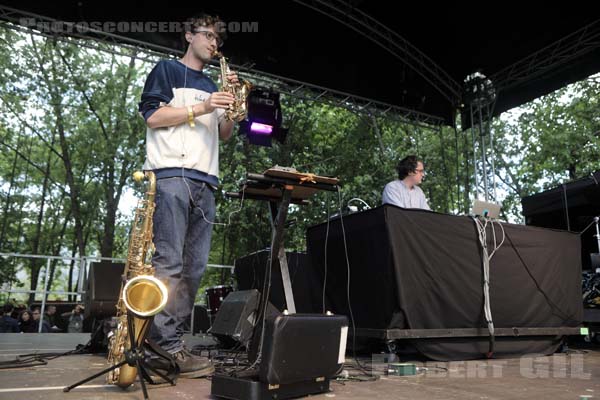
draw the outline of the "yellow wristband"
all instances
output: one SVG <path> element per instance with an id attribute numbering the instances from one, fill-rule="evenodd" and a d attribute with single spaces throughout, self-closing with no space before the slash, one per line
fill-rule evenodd
<path id="1" fill-rule="evenodd" d="M 192 106 L 187 106 L 188 114 L 188 122 L 190 127 L 195 127 L 194 117 L 193 108 Z"/>

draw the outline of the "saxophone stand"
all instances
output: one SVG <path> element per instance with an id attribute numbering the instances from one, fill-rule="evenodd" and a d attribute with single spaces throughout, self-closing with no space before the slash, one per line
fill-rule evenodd
<path id="1" fill-rule="evenodd" d="M 139 379 L 145 400 L 149 399 L 146 387 L 145 380 L 152 384 L 156 384 L 149 375 L 147 370 L 150 370 L 173 386 L 175 386 L 175 382 L 173 378 L 168 375 L 172 374 L 176 375 L 180 372 L 174 361 L 163 351 L 159 350 L 153 345 L 148 346 L 148 350 L 165 359 L 171 363 L 172 368 L 172 372 L 164 374 L 151 366 L 145 361 L 146 357 L 144 344 L 138 347 L 135 342 L 134 335 L 128 334 L 130 341 L 130 348 L 124 351 L 125 360 L 101 371 L 78 382 L 63 389 L 63 392 L 68 392 L 75 388 L 100 376 L 127 364 L 132 367 L 136 367 L 138 372 Z M 132 318 L 129 312 L 127 316 L 128 332 L 135 332 Z M 143 343 L 146 335 L 139 341 Z"/>

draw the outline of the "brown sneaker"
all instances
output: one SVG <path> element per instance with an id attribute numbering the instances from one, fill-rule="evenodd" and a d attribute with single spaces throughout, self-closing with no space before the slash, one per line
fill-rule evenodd
<path id="1" fill-rule="evenodd" d="M 186 349 L 183 349 L 172 355 L 180 370 L 179 376 L 182 378 L 197 378 L 212 375 L 215 370 L 211 362 L 206 358 L 194 355 Z"/>

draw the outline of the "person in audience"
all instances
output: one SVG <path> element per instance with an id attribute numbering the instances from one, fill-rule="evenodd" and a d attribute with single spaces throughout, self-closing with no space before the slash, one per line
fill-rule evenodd
<path id="1" fill-rule="evenodd" d="M 40 332 L 39 329 L 39 325 L 42 324 L 42 328 L 41 331 L 42 333 L 46 333 L 50 332 L 50 327 L 47 322 L 42 320 L 41 315 L 41 311 L 39 307 L 35 307 L 32 311 L 31 315 L 33 319 L 35 327 L 35 332 Z"/>
<path id="2" fill-rule="evenodd" d="M 14 309 L 13 305 L 7 302 L 3 307 L 3 315 L 0 321 L 0 333 L 16 333 L 20 332 L 18 321 L 14 318 L 11 315 Z"/>
<path id="3" fill-rule="evenodd" d="M 84 310 L 84 306 L 81 304 L 77 304 L 71 312 L 61 314 L 62 317 L 68 320 L 68 324 L 67 333 L 82 333 L 83 331 Z"/>
<path id="4" fill-rule="evenodd" d="M 48 305 L 44 314 L 44 321 L 49 325 L 51 333 L 52 332 L 60 332 L 61 330 L 57 325 L 57 319 L 56 310 L 57 310 L 55 305 Z"/>
<path id="5" fill-rule="evenodd" d="M 35 322 L 32 317 L 31 312 L 27 310 L 23 310 L 20 315 L 18 320 L 19 324 L 20 332 L 27 333 L 36 333 L 37 331 Z"/>

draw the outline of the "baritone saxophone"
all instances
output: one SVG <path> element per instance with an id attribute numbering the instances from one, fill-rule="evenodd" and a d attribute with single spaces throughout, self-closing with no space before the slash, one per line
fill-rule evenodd
<path id="1" fill-rule="evenodd" d="M 110 338 L 108 352 L 108 362 L 114 366 L 126 360 L 126 354 L 131 348 L 132 338 L 137 348 L 141 346 L 155 315 L 165 307 L 169 293 L 164 283 L 154 277 L 154 269 L 150 263 L 153 250 L 152 236 L 154 207 L 154 201 L 156 193 L 156 179 L 154 173 L 149 171 L 144 173 L 138 171 L 133 175 L 136 182 L 147 181 L 147 188 L 144 198 L 138 201 L 131 230 L 128 253 L 123 275 L 123 282 L 117 306 L 117 327 Z M 138 372 L 137 367 L 125 364 L 110 371 L 107 377 L 107 382 L 125 388 L 134 382 Z M 133 332 L 129 332 L 128 323 L 128 318 L 132 320 Z"/>

